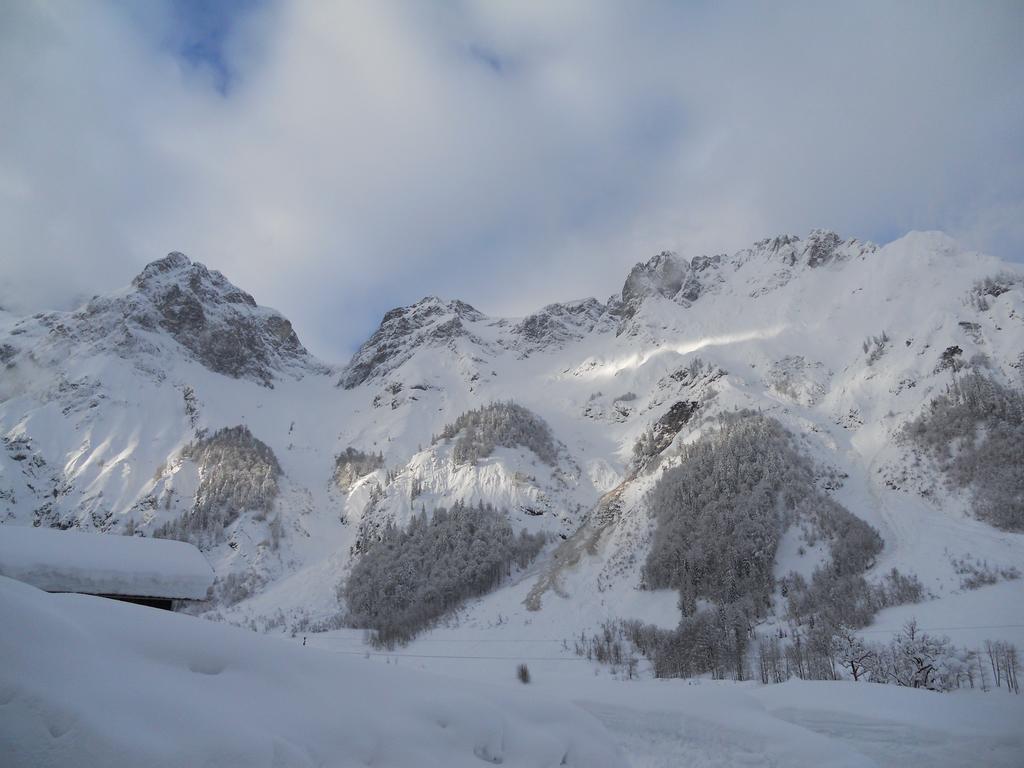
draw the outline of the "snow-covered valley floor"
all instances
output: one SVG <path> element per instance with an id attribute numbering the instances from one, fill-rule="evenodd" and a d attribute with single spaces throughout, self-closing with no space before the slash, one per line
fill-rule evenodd
<path id="1" fill-rule="evenodd" d="M 0 660 L 0 752 L 4 766 L 450 766 L 492 764 L 520 766 L 900 766 L 1021 766 L 1024 756 L 1024 698 L 999 692 L 943 694 L 862 683 L 792 681 L 781 685 L 690 680 L 623 679 L 580 658 L 554 639 L 504 640 L 481 628 L 440 630 L 394 653 L 371 651 L 354 630 L 299 637 L 290 642 L 190 617 L 88 596 L 49 594 L 0 577 Z M 533 681 L 525 686 L 515 678 L 516 664 L 527 662 Z"/>
<path id="2" fill-rule="evenodd" d="M 1024 698 L 1000 691 L 945 694 L 863 683 L 792 680 L 780 685 L 707 680 L 654 680 L 640 668 L 640 677 L 631 680 L 579 657 L 558 639 L 501 640 L 502 628 L 439 630 L 394 652 L 377 651 L 363 645 L 360 632 L 347 630 L 306 637 L 307 646 L 352 656 L 370 663 L 411 667 L 451 679 L 523 687 L 515 677 L 515 666 L 523 660 L 531 671 L 530 689 L 546 697 L 578 706 L 596 718 L 622 752 L 628 766 L 880 766 L 951 768 L 959 766 L 1021 766 L 1024 760 Z"/>

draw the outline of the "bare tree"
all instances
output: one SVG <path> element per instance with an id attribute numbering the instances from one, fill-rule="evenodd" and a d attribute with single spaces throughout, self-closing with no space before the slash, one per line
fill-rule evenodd
<path id="1" fill-rule="evenodd" d="M 875 650 L 866 644 L 857 634 L 847 627 L 840 625 L 834 628 L 836 642 L 838 650 L 838 657 L 844 668 L 848 669 L 854 681 L 859 681 L 870 668 L 871 664 L 875 657 Z"/>

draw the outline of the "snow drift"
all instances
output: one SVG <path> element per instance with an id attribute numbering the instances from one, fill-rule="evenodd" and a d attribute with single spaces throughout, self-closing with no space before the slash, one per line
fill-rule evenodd
<path id="1" fill-rule="evenodd" d="M 186 616 L 89 596 L 49 594 L 0 576 L 0 611 L 5 625 L 0 637 L 0 750 L 7 768 L 154 766 L 359 766 L 476 767 L 486 762 L 514 766 L 620 766 L 625 763 L 612 743 L 592 717 L 568 705 L 549 704 L 528 691 L 507 691 L 376 664 L 290 644 Z"/>
<path id="2" fill-rule="evenodd" d="M 46 591 L 110 595 L 129 595 L 150 597 L 204 599 L 213 581 L 213 571 L 198 549 L 187 543 L 178 541 L 106 535 L 41 528 L 5 526 L 0 529 L 0 575 L 26 582 Z"/>

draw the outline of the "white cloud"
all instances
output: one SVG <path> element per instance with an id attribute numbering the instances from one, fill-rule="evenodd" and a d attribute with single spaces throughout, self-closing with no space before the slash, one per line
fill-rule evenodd
<path id="1" fill-rule="evenodd" d="M 458 296 L 492 312 L 526 312 L 547 301 L 614 292 L 631 264 L 667 246 L 687 253 L 732 250 L 768 234 L 827 226 L 855 236 L 883 238 L 914 228 L 941 228 L 1004 257 L 1018 257 L 1024 247 L 1024 167 L 1021 33 L 1024 17 L 1020 4 L 702 4 L 506 3 L 426 4 L 313 2 L 270 4 L 240 18 L 223 54 L 236 79 L 222 97 L 213 73 L 174 54 L 175 21 L 166 9 L 55 0 L 5 5 L 0 28 L 0 226 L 6 236 L 0 257 L 9 292 L 26 304 L 61 301 L 70 293 L 108 290 L 169 249 L 184 250 L 286 313 L 316 350 L 338 358 L 359 342 L 387 307 L 430 293 Z"/>

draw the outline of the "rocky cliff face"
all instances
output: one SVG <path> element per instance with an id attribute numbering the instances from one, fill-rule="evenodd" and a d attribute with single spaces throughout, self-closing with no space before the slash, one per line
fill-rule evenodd
<path id="1" fill-rule="evenodd" d="M 199 263 L 193 263 L 183 254 L 175 252 L 147 266 L 131 283 L 137 294 L 122 302 L 126 318 L 147 329 L 161 328 L 190 352 L 200 362 L 212 371 L 236 378 L 250 378 L 270 387 L 275 377 L 288 373 L 295 374 L 317 367 L 299 340 L 289 321 L 277 312 L 258 306 L 253 297 L 232 284 L 218 271 L 211 271 Z"/>
<path id="2" fill-rule="evenodd" d="M 410 306 L 393 309 L 386 313 L 377 331 L 363 344 L 343 371 L 338 384 L 346 389 L 351 389 L 369 380 L 382 377 L 408 360 L 418 348 L 450 346 L 460 338 L 475 340 L 473 326 L 485 320 L 484 316 L 470 305 L 457 300 L 447 301 L 434 297 L 427 297 Z"/>
<path id="3" fill-rule="evenodd" d="M 602 333 L 612 329 L 621 312 L 621 303 L 614 298 L 606 305 L 591 297 L 581 301 L 551 304 L 515 323 L 510 330 L 510 338 L 502 340 L 503 345 L 517 350 L 525 356 L 538 351 L 551 351 L 563 348 L 568 343 L 577 342 L 594 333 Z"/>
<path id="4" fill-rule="evenodd" d="M 621 292 L 624 317 L 629 318 L 634 316 L 641 303 L 650 296 L 660 296 L 671 300 L 679 293 L 690 274 L 690 263 L 673 252 L 664 251 L 658 254 L 645 263 L 637 263 L 627 277 Z"/>

